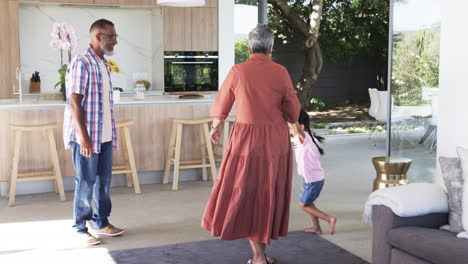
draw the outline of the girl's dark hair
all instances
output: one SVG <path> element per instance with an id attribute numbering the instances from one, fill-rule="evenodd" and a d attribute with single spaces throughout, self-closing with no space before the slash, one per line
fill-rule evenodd
<path id="1" fill-rule="evenodd" d="M 316 135 L 315 135 L 311 132 L 310 125 L 310 118 L 308 114 L 303 110 L 301 110 L 300 113 L 298 120 L 298 122 L 299 124 L 304 126 L 304 130 L 311 136 L 312 140 L 317 147 L 321 155 L 325 154 L 324 153 L 324 150 L 320 147 L 316 140 L 317 140 L 321 143 L 323 143 L 325 139 L 323 137 Z"/>

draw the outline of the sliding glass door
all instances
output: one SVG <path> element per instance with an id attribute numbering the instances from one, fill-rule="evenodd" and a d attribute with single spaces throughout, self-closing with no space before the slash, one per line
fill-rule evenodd
<path id="1" fill-rule="evenodd" d="M 391 28 L 393 32 L 391 50 L 391 84 L 390 125 L 387 130 L 388 134 L 387 148 L 390 155 L 409 158 L 413 160 L 408 176 L 410 182 L 433 181 L 436 165 L 437 133 L 439 58 L 440 30 L 441 22 L 440 5 L 442 0 L 393 0 L 393 7 Z"/>

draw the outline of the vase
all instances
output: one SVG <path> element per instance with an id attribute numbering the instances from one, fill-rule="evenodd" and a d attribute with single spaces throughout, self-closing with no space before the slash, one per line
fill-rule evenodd
<path id="1" fill-rule="evenodd" d="M 65 101 L 67 100 L 66 95 L 66 87 L 65 83 L 61 83 L 61 85 L 60 92 L 61 92 L 63 96 L 63 100 Z"/>

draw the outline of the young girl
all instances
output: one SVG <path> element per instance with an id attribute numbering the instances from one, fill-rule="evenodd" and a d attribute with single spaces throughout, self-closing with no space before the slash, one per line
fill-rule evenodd
<path id="1" fill-rule="evenodd" d="M 321 153 L 323 156 L 323 151 L 318 144 L 317 141 L 322 142 L 324 137 L 314 136 L 311 132 L 309 127 L 310 121 L 309 115 L 305 111 L 301 110 L 298 122 L 300 127 L 289 124 L 290 132 L 293 136 L 293 141 L 298 172 L 299 175 L 303 177 L 304 181 L 300 198 L 301 203 L 300 207 L 306 212 L 310 214 L 312 219 L 313 225 L 311 228 L 305 228 L 304 232 L 311 232 L 320 235 L 323 233 L 319 223 L 319 218 L 328 222 L 329 226 L 329 233 L 334 235 L 336 218 L 328 215 L 320 210 L 315 206 L 314 201 L 318 198 L 324 183 L 324 172 L 319 159 Z"/>

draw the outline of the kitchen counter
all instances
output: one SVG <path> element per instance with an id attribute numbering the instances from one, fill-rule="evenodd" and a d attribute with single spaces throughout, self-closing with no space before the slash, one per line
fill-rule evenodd
<path id="1" fill-rule="evenodd" d="M 178 96 L 154 95 L 151 96 L 145 96 L 145 100 L 138 100 L 133 97 L 135 96 L 122 96 L 119 102 L 115 102 L 116 107 L 140 106 L 161 105 L 182 105 L 205 104 L 212 104 L 216 95 L 208 95 L 203 97 L 199 99 L 180 99 Z M 65 106 L 65 102 L 61 100 L 51 100 L 29 99 L 25 99 L 21 102 L 17 99 L 0 99 L 0 110 L 23 110 L 46 109 L 63 109 Z"/>
<path id="2" fill-rule="evenodd" d="M 175 96 L 152 95 L 145 97 L 145 100 L 135 100 L 133 96 L 122 96 L 120 102 L 116 102 L 115 113 L 116 120 L 133 120 L 134 124 L 130 127 L 131 137 L 138 172 L 147 171 L 159 171 L 164 169 L 171 131 L 172 119 L 193 119 L 208 118 L 215 95 L 198 99 L 180 99 Z M 20 103 L 19 100 L 0 99 L 0 145 L 4 149 L 0 153 L 0 182 L 7 180 L 12 159 L 14 135 L 8 124 L 44 124 L 53 123 L 57 124 L 55 136 L 62 176 L 74 176 L 74 172 L 70 150 L 65 150 L 62 136 L 63 118 L 65 101 L 42 101 L 29 98 Z M 20 172 L 27 172 L 36 169 L 49 169 L 50 162 L 47 154 L 47 149 L 41 134 L 29 133 L 23 137 L 20 152 Z M 198 140 L 199 126 L 185 126 L 184 131 L 181 158 L 183 160 L 191 160 L 199 158 L 200 152 Z M 113 159 L 115 164 L 122 164 L 124 158 L 121 151 L 116 151 Z"/>

